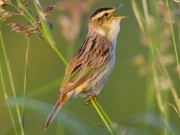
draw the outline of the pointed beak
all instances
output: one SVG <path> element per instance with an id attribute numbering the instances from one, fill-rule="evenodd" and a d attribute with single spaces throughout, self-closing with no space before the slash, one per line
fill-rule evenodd
<path id="1" fill-rule="evenodd" d="M 114 18 L 117 18 L 115 19 L 121 20 L 128 17 L 124 16 L 118 16 Z M 121 4 L 119 5 L 113 9 L 115 9 L 115 12 L 125 4 Z"/>
<path id="2" fill-rule="evenodd" d="M 117 5 L 119 6 L 115 7 L 115 11 L 116 11 L 124 5 L 125 4 L 120 4 L 122 5 Z"/>
<path id="3" fill-rule="evenodd" d="M 126 16 L 118 16 L 114 18 L 121 20 L 127 18 Z"/>

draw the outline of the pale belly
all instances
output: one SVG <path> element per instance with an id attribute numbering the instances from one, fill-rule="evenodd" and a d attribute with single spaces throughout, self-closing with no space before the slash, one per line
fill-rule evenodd
<path id="1" fill-rule="evenodd" d="M 111 74 L 114 67 L 115 61 L 115 46 L 116 42 L 111 43 L 113 44 L 113 48 L 111 54 L 111 56 L 107 65 L 106 65 L 101 69 L 93 74 L 93 75 L 89 77 L 91 78 L 87 78 L 87 80 L 78 87 L 76 88 L 74 92 L 75 92 L 74 97 L 81 96 L 85 96 L 92 95 L 97 96 L 103 87 L 106 83 L 108 79 L 110 74 Z"/>
<path id="2" fill-rule="evenodd" d="M 101 90 L 108 80 L 110 75 L 112 72 L 114 67 L 115 61 L 115 52 L 114 54 L 111 58 L 110 62 L 109 63 L 104 71 L 104 73 L 101 73 L 105 75 L 102 77 L 102 81 L 98 84 L 100 85 L 98 86 L 93 90 L 93 94 L 94 92 L 97 96 Z M 101 77 L 100 75 L 99 77 Z"/>
<path id="3" fill-rule="evenodd" d="M 106 83 L 108 79 L 110 74 L 111 74 L 114 67 L 115 61 L 115 55 L 113 52 L 113 56 L 112 54 L 111 59 L 108 64 L 104 67 L 105 68 L 101 70 L 103 71 L 96 72 L 92 77 L 91 81 L 86 81 L 78 87 L 77 87 L 75 91 L 76 91 L 75 96 L 80 96 L 84 97 L 89 95 L 93 95 L 97 96 L 103 87 Z"/>

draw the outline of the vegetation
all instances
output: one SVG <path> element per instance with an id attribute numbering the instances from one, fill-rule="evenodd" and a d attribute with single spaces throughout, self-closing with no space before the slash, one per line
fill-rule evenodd
<path id="1" fill-rule="evenodd" d="M 71 0 L 65 0 L 58 3 L 55 0 L 50 2 L 34 0 L 30 1 L 22 0 L 0 0 L 0 101 L 1 109 L 0 114 L 1 118 L 0 127 L 0 134 L 14 135 L 43 134 L 58 134 L 62 135 L 69 134 L 97 135 L 101 134 L 124 135 L 178 135 L 180 122 L 180 107 L 179 92 L 180 84 L 179 45 L 180 25 L 179 21 L 180 9 L 180 0 L 153 0 L 149 1 L 145 0 L 137 1 L 133 0 L 126 2 L 119 12 L 122 16 L 128 16 L 127 19 L 121 22 L 121 32 L 118 39 L 116 65 L 112 75 L 96 101 L 92 101 L 92 105 L 83 106 L 84 98 L 75 99 L 67 104 L 63 110 L 57 115 L 57 121 L 47 131 L 43 131 L 44 123 L 58 96 L 58 92 L 64 73 L 67 62 L 73 55 L 79 47 L 85 37 L 87 31 L 87 27 L 86 23 L 87 17 L 93 9 L 100 7 L 109 5 L 114 6 L 119 2 L 89 0 L 85 1 L 77 0 L 74 2 Z"/>

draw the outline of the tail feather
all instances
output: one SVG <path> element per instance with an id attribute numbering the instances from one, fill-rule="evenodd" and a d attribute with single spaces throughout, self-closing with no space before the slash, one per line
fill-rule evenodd
<path id="1" fill-rule="evenodd" d="M 64 100 L 59 99 L 54 106 L 46 121 L 44 130 L 46 130 L 52 122 L 54 119 L 56 115 L 63 105 L 67 99 L 65 98 L 63 98 Z"/>

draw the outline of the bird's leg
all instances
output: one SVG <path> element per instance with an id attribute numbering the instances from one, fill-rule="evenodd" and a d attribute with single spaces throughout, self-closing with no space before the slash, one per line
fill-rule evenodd
<path id="1" fill-rule="evenodd" d="M 86 103 L 85 102 L 86 105 L 91 104 L 91 100 L 96 100 L 98 98 L 96 97 L 98 96 L 94 95 L 91 94 L 87 96 Z"/>

